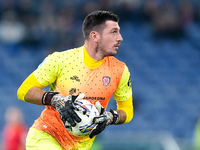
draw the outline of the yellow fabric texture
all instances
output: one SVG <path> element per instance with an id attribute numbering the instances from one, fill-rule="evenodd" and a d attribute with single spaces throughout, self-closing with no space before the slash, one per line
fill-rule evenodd
<path id="1" fill-rule="evenodd" d="M 63 150 L 63 149 L 57 141 L 50 135 L 43 131 L 38 130 L 34 128 L 30 128 L 26 139 L 26 150 Z"/>
<path id="2" fill-rule="evenodd" d="M 103 63 L 104 62 L 105 58 L 99 61 L 95 60 L 94 59 L 90 57 L 85 48 L 86 47 L 83 47 L 84 55 L 84 62 L 86 66 L 92 69 L 94 69 L 100 67 Z"/>
<path id="3" fill-rule="evenodd" d="M 24 97 L 29 89 L 34 86 L 36 86 L 42 88 L 44 87 L 37 81 L 37 80 L 34 75 L 35 74 L 31 74 L 23 83 L 19 89 L 18 92 L 18 97 L 20 100 L 24 100 Z M 128 100 L 124 101 L 117 101 L 117 108 L 125 111 L 127 116 L 125 123 L 128 123 L 133 117 L 133 110 L 132 112 L 133 108 L 132 101 L 132 95 Z"/>
<path id="4" fill-rule="evenodd" d="M 44 87 L 38 82 L 33 73 L 23 82 L 23 83 L 19 89 L 18 92 L 18 97 L 20 100 L 24 100 L 24 97 L 29 89 L 34 86 L 36 86 L 42 88 Z M 127 116 L 125 123 L 128 123 L 133 117 L 133 110 L 132 112 L 133 108 L 132 101 L 132 95 L 128 100 L 124 101 L 117 101 L 117 108 L 125 111 Z"/>
<path id="5" fill-rule="evenodd" d="M 41 88 L 45 87 L 39 83 L 35 77 L 33 73 L 29 75 L 19 88 L 17 92 L 18 99 L 25 101 L 24 97 L 25 97 L 26 94 L 29 90 L 31 88 L 34 86 L 36 86 L 40 88 Z"/>
<path id="6" fill-rule="evenodd" d="M 133 113 L 133 108 L 132 95 L 128 100 L 124 101 L 117 101 L 117 108 L 121 110 L 125 111 L 126 115 L 126 117 L 127 117 L 125 122 L 123 123 L 127 123 L 131 121 L 133 117 L 134 111 Z"/>
<path id="7" fill-rule="evenodd" d="M 65 96 L 73 94 L 85 93 L 85 98 L 93 104 L 97 101 L 99 101 L 105 109 L 112 95 L 117 102 L 117 108 L 125 111 L 127 116 L 126 123 L 130 121 L 133 115 L 132 96 L 132 89 L 130 85 L 130 74 L 126 65 L 122 62 L 113 57 L 107 57 L 101 61 L 97 61 L 91 58 L 83 46 L 82 47 L 61 52 L 56 52 L 46 58 L 42 63 L 24 82 L 21 86 L 18 91 L 18 98 L 24 101 L 24 97 L 29 89 L 34 86 L 42 88 L 50 84 L 51 90 L 57 91 L 61 95 Z M 67 132 L 60 118 L 59 113 L 55 109 L 50 106 L 46 106 L 41 115 L 34 123 L 32 127 L 45 132 L 49 134 L 57 140 L 64 148 L 69 149 L 76 147 L 82 147 L 83 149 L 87 149 L 91 147 L 94 139 L 89 139 L 89 137 L 78 137 L 74 136 Z"/>
<path id="8" fill-rule="evenodd" d="M 127 66 L 125 65 L 124 71 L 119 84 L 118 87 L 115 92 L 113 96 L 114 99 L 118 101 L 124 101 L 126 100 L 132 96 L 132 89 L 131 82 L 130 73 Z"/>
<path id="9" fill-rule="evenodd" d="M 112 95 L 114 96 L 114 99 L 121 101 L 127 100 L 132 95 L 132 91 L 131 87 L 127 85 L 130 77 L 130 74 L 126 66 L 123 62 L 118 61 L 115 57 L 106 57 L 103 62 L 98 68 L 92 69 L 88 67 L 89 66 L 82 62 L 88 60 L 88 64 L 93 64 L 89 62 L 92 59 L 85 59 L 84 52 L 84 47 L 80 47 L 80 48 L 69 50 L 62 52 L 56 52 L 49 56 L 45 61 L 38 69 L 33 72 L 36 78 L 43 86 L 47 86 L 50 84 L 56 86 L 52 86 L 51 90 L 59 91 L 61 95 L 65 96 L 73 94 L 77 94 L 81 92 L 86 94 L 85 98 L 90 101 L 94 104 L 98 99 L 102 105 L 106 108 L 109 100 Z M 102 85 L 107 83 L 108 81 L 108 85 Z"/>

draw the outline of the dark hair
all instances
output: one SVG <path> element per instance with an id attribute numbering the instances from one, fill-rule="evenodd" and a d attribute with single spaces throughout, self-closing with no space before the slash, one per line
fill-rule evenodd
<path id="1" fill-rule="evenodd" d="M 119 17 L 115 14 L 110 11 L 105 11 L 99 10 L 97 11 L 91 12 L 91 13 L 87 15 L 83 22 L 82 29 L 84 38 L 87 39 L 89 38 L 89 35 L 92 30 L 97 30 L 101 29 L 100 25 L 104 25 L 107 20 L 111 20 L 117 22 L 119 22 Z"/>

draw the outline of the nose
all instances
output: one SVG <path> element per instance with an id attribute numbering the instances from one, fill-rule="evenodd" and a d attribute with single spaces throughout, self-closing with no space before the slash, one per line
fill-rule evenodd
<path id="1" fill-rule="evenodd" d="M 122 35 L 119 33 L 118 41 L 120 42 L 123 41 Z"/>

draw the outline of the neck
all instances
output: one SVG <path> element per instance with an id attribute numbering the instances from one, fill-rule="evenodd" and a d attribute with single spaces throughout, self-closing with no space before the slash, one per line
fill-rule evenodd
<path id="1" fill-rule="evenodd" d="M 88 52 L 89 56 L 95 60 L 99 61 L 100 60 L 104 59 L 104 55 L 101 54 L 98 50 L 98 48 L 96 44 L 93 44 L 86 41 L 85 44 L 86 51 Z"/>
<path id="2" fill-rule="evenodd" d="M 99 61 L 94 59 L 90 57 L 85 48 L 86 47 L 83 47 L 84 57 L 84 62 L 87 67 L 91 69 L 95 69 L 99 67 L 103 64 L 104 60 L 105 59 L 99 60 Z"/>

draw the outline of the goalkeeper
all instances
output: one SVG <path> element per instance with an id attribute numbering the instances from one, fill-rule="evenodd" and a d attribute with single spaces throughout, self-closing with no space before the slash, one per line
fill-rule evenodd
<path id="1" fill-rule="evenodd" d="M 85 41 L 82 47 L 72 49 L 61 52 L 55 52 L 47 57 L 39 66 L 36 70 L 31 73 L 18 89 L 17 94 L 19 99 L 33 104 L 46 105 L 45 109 L 42 111 L 41 116 L 37 119 L 29 130 L 26 141 L 26 150 L 42 150 L 46 149 L 53 150 L 61 150 L 63 149 L 70 150 L 74 149 L 87 150 L 91 147 L 96 135 L 100 133 L 109 125 L 121 124 L 130 122 L 133 116 L 132 91 L 130 73 L 126 65 L 114 57 L 117 54 L 118 48 L 123 39 L 120 33 L 120 28 L 118 24 L 119 19 L 117 15 L 108 11 L 94 11 L 86 16 L 83 22 L 82 30 Z M 73 102 L 78 99 L 86 99 L 96 106 L 101 115 L 98 117 L 94 118 L 93 122 L 98 125 L 93 129 L 89 136 L 81 137 L 74 136 L 65 129 L 63 122 L 68 121 L 73 127 L 81 120 L 74 110 L 84 111 L 86 110 Z M 117 103 L 117 109 L 115 110 L 105 111 L 112 94 Z M 50 84 L 50 91 L 48 92 L 42 89 Z"/>

